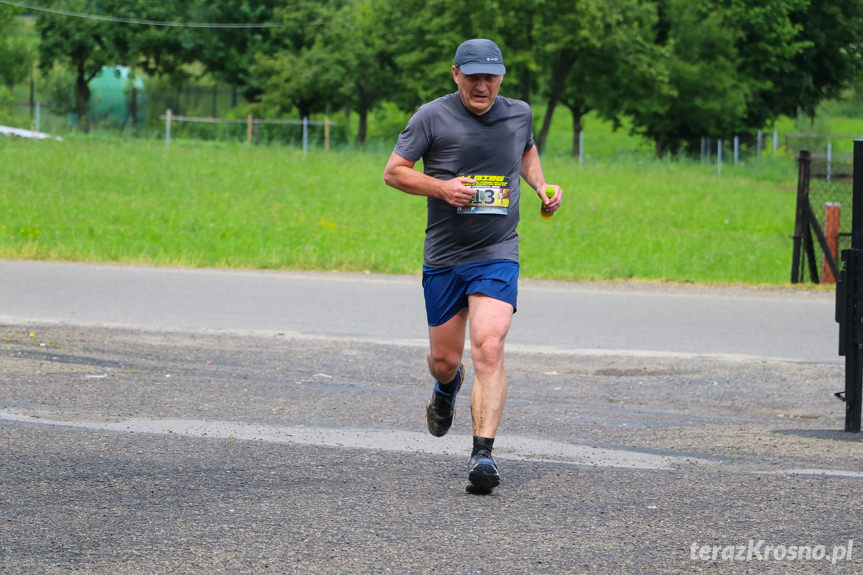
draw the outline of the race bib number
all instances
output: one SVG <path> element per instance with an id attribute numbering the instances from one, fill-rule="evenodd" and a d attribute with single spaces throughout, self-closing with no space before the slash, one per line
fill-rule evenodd
<path id="1" fill-rule="evenodd" d="M 510 195 L 510 188 L 507 179 L 503 176 L 479 175 L 467 176 L 474 180 L 474 183 L 464 184 L 474 190 L 473 198 L 467 205 L 457 208 L 457 213 L 462 215 L 483 214 L 493 214 L 504 215 L 508 214 Z"/>

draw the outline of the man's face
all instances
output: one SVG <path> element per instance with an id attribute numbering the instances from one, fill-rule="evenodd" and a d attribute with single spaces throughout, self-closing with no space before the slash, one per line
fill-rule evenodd
<path id="1" fill-rule="evenodd" d="M 453 78 L 458 87 L 458 92 L 463 103 L 468 110 L 477 115 L 481 115 L 487 112 L 492 106 L 497 96 L 503 79 L 502 75 L 479 74 L 465 75 L 457 67 L 453 66 Z"/>

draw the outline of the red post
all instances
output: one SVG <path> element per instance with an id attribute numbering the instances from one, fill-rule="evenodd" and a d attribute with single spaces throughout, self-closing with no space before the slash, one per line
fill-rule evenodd
<path id="1" fill-rule="evenodd" d="M 824 205 L 825 220 L 824 233 L 829 248 L 833 255 L 834 261 L 839 261 L 838 254 L 838 250 L 840 230 L 840 222 L 841 204 L 829 202 Z M 826 258 L 822 256 L 822 283 L 827 284 L 835 284 L 836 280 L 827 262 Z"/>

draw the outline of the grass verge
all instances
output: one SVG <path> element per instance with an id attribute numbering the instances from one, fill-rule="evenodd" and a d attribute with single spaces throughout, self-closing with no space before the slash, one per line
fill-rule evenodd
<path id="1" fill-rule="evenodd" d="M 1 258 L 264 269 L 318 269 L 388 273 L 417 273 L 421 264 L 426 202 L 385 187 L 381 176 L 388 152 L 302 152 L 291 148 L 174 141 L 169 149 L 160 141 L 71 137 L 61 142 L 0 139 L 5 176 L 0 183 L 0 254 Z M 685 282 L 783 284 L 789 279 L 797 166 L 788 158 L 767 157 L 724 169 L 719 179 L 713 166 L 693 162 L 593 159 L 581 167 L 570 157 L 550 155 L 543 160 L 547 179 L 565 189 L 565 205 L 550 222 L 539 219 L 539 201 L 529 188 L 524 190 L 520 230 L 522 274 L 526 277 L 573 280 L 633 278 Z"/>

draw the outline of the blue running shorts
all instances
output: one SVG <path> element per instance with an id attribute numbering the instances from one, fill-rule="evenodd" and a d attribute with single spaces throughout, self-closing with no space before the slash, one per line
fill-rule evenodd
<path id="1" fill-rule="evenodd" d="M 424 291 L 428 325 L 432 327 L 444 324 L 464 308 L 468 306 L 468 295 L 478 293 L 511 304 L 515 313 L 516 307 L 519 264 L 514 260 L 497 259 L 442 268 L 423 267 L 422 283 Z"/>

